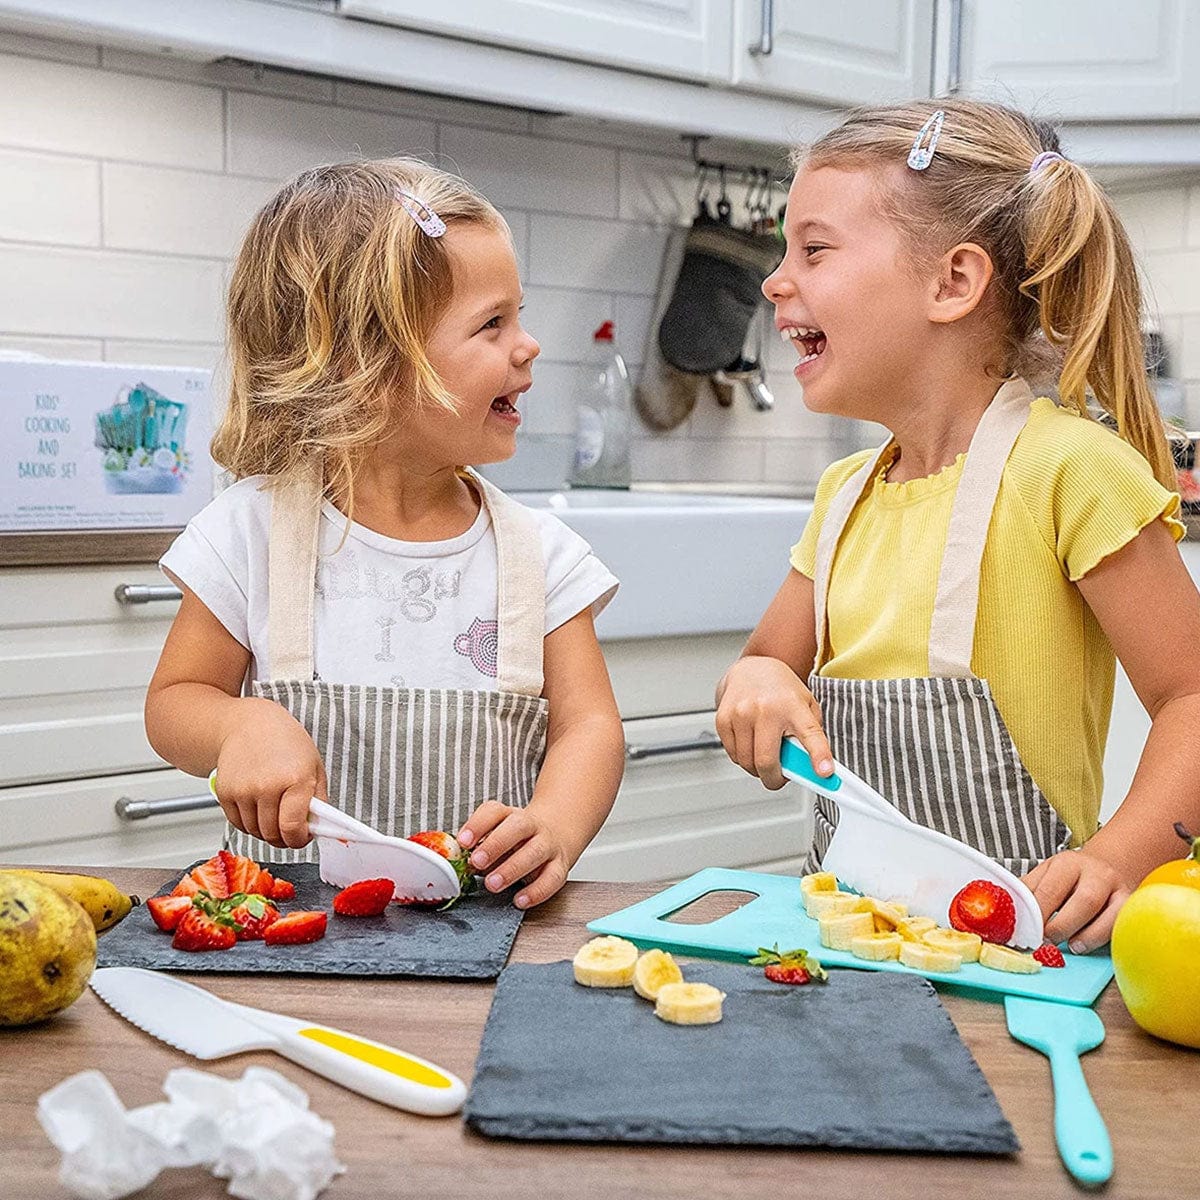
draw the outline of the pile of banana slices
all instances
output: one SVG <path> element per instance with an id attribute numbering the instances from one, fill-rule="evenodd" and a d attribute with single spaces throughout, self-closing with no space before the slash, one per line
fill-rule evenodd
<path id="1" fill-rule="evenodd" d="M 701 1025 L 718 1023 L 722 1018 L 722 1003 L 726 995 L 713 985 L 697 982 L 685 982 L 680 968 L 670 954 L 659 949 L 651 949 L 640 954 L 633 943 L 615 936 L 601 936 L 588 941 L 576 954 L 573 961 L 574 978 L 580 985 L 596 988 L 623 988 L 632 986 L 637 995 L 655 1003 L 655 1016 L 667 1022 L 680 1025 Z"/>

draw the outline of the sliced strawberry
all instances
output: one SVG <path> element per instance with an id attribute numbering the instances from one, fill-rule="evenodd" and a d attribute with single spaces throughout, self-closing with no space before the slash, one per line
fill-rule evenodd
<path id="1" fill-rule="evenodd" d="M 152 918 L 159 929 L 169 933 L 174 931 L 187 911 L 193 908 L 193 901 L 190 895 L 173 895 L 155 896 L 147 899 L 146 906 Z"/>
<path id="2" fill-rule="evenodd" d="M 187 951 L 206 951 L 227 949 L 236 944 L 236 931 L 226 917 L 214 918 L 196 906 L 185 913 L 175 930 L 172 944 L 174 948 Z"/>
<path id="3" fill-rule="evenodd" d="M 224 867 L 230 896 L 237 893 L 271 896 L 274 882 L 268 871 L 248 857 L 235 855 L 225 849 L 218 854 Z"/>
<path id="4" fill-rule="evenodd" d="M 223 851 L 194 868 L 189 874 L 201 890 L 207 891 L 211 897 L 223 898 L 229 896 L 231 892 L 224 862 L 221 855 L 229 852 Z"/>
<path id="5" fill-rule="evenodd" d="M 468 863 L 468 854 L 453 836 L 443 831 L 424 831 L 411 835 L 409 839 L 440 855 L 448 861 L 454 869 L 460 885 L 460 895 L 468 895 L 474 884 L 474 875 Z M 408 901 L 408 903 L 425 903 L 422 901 Z"/>
<path id="6" fill-rule="evenodd" d="M 189 897 L 195 895 L 200 889 L 200 884 L 189 874 L 182 877 L 172 890 L 171 895 L 177 897 Z"/>
<path id="7" fill-rule="evenodd" d="M 327 913 L 320 911 L 298 911 L 280 917 L 266 928 L 262 939 L 269 945 L 285 945 L 309 943 L 321 939 L 325 934 L 327 923 Z"/>
<path id="8" fill-rule="evenodd" d="M 974 880 L 959 891 L 952 901 L 949 910 L 950 923 L 956 929 L 977 934 L 986 941 L 1004 945 L 1011 939 L 1015 930 L 1016 918 L 1015 903 L 1008 891 L 996 883 L 986 880 Z"/>
<path id="9" fill-rule="evenodd" d="M 276 878 L 272 882 L 271 892 L 267 893 L 273 900 L 285 901 L 294 899 L 296 894 L 294 884 L 288 880 Z"/>
<path id="10" fill-rule="evenodd" d="M 1032 957 L 1046 967 L 1051 968 L 1065 968 L 1065 960 L 1061 950 L 1055 945 L 1051 943 L 1046 943 L 1032 953 Z"/>
<path id="11" fill-rule="evenodd" d="M 281 917 L 275 905 L 260 895 L 241 896 L 240 903 L 235 903 L 239 898 L 235 896 L 224 904 L 230 905 L 229 916 L 239 927 L 235 933 L 238 941 L 261 940 L 264 936 L 264 931 Z"/>
<path id="12" fill-rule="evenodd" d="M 772 949 L 760 948 L 758 954 L 749 960 L 750 964 L 763 966 L 765 978 L 773 982 L 794 985 L 804 985 L 812 981 L 827 982 L 828 976 L 822 965 L 802 948 L 780 953 L 777 943 Z"/>
<path id="13" fill-rule="evenodd" d="M 335 896 L 333 903 L 334 912 L 339 915 L 357 917 L 382 915 L 393 898 L 395 888 L 392 880 L 387 878 L 377 878 L 357 881 L 349 885 Z"/>

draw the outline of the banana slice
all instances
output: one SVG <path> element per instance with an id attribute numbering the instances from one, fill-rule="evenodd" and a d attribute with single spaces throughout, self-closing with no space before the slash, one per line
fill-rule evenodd
<path id="1" fill-rule="evenodd" d="M 853 937 L 850 943 L 850 950 L 854 956 L 867 961 L 878 962 L 899 960 L 901 947 L 905 944 L 899 935 L 891 931 L 881 932 L 877 931 L 869 934 Z"/>
<path id="2" fill-rule="evenodd" d="M 1034 974 L 1040 972 L 1042 965 L 1030 955 L 1005 946 L 991 943 L 983 943 L 978 961 L 981 966 L 1008 972 L 1022 974 Z"/>
<path id="3" fill-rule="evenodd" d="M 823 892 L 828 893 L 836 892 L 838 888 L 836 876 L 829 872 L 817 872 L 800 877 L 800 887 L 802 894 L 806 895 Z"/>
<path id="4" fill-rule="evenodd" d="M 962 960 L 957 953 L 936 948 L 919 942 L 903 941 L 899 953 L 899 961 L 903 964 L 918 970 L 942 973 L 958 972 L 962 965 Z"/>
<path id="5" fill-rule="evenodd" d="M 871 902 L 869 898 L 842 892 L 810 892 L 804 899 L 806 913 L 815 920 L 825 916 L 866 911 L 870 911 Z"/>
<path id="6" fill-rule="evenodd" d="M 963 963 L 973 963 L 979 960 L 983 940 L 979 935 L 969 932 L 940 927 L 927 932 L 923 939 L 926 945 L 957 954 Z"/>
<path id="7" fill-rule="evenodd" d="M 651 949 L 642 954 L 637 960 L 633 977 L 633 988 L 638 995 L 649 1000 L 656 1000 L 660 989 L 667 984 L 684 982 L 682 972 L 670 954 L 659 949 Z"/>
<path id="8" fill-rule="evenodd" d="M 821 944 L 827 948 L 850 951 L 852 939 L 874 933 L 873 919 L 871 912 L 853 912 L 820 917 L 818 924 Z"/>
<path id="9" fill-rule="evenodd" d="M 905 919 L 907 912 L 906 908 L 891 903 L 872 899 L 872 909 L 873 921 L 876 932 L 888 932 L 895 931 L 900 922 Z"/>
<path id="10" fill-rule="evenodd" d="M 576 954 L 573 961 L 574 975 L 576 982 L 584 986 L 606 988 L 630 986 L 634 979 L 639 950 L 631 943 L 615 936 L 601 936 L 588 941 Z"/>
<path id="11" fill-rule="evenodd" d="M 660 987 L 656 1000 L 655 1015 L 667 1022 L 682 1025 L 699 1025 L 716 1023 L 722 1019 L 722 1005 L 725 994 L 712 985 L 701 983 L 676 982 L 667 983 Z"/>
<path id="12" fill-rule="evenodd" d="M 917 916 L 903 918 L 896 924 L 896 931 L 905 941 L 914 942 L 922 942 L 925 934 L 937 928 L 937 922 L 930 918 Z"/>

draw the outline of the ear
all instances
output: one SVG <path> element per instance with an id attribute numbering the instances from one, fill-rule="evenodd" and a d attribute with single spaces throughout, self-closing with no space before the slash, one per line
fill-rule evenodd
<path id="1" fill-rule="evenodd" d="M 974 243 L 960 243 L 950 250 L 939 260 L 934 292 L 929 302 L 927 317 L 934 323 L 950 323 L 961 319 L 973 312 L 981 302 L 994 273 L 993 261 L 982 247 Z"/>

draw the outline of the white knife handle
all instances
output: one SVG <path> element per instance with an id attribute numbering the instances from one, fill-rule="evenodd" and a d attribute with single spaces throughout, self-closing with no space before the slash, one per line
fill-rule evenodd
<path id="1" fill-rule="evenodd" d="M 459 1078 L 434 1064 L 380 1043 L 323 1025 L 234 1004 L 240 1013 L 277 1037 L 279 1043 L 271 1048 L 294 1062 L 341 1085 L 387 1105 L 423 1115 L 438 1116 L 457 1112 L 464 1103 L 467 1088 Z"/>

